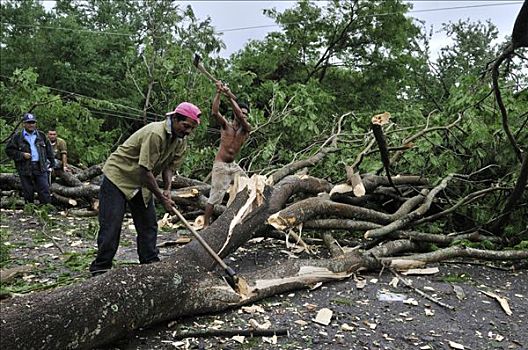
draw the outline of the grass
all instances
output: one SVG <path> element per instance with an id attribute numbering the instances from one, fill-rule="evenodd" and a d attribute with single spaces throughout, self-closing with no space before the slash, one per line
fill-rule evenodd
<path id="1" fill-rule="evenodd" d="M 10 256 L 9 252 L 12 246 L 10 245 L 8 241 L 7 241 L 9 237 L 9 233 L 6 229 L 2 228 L 0 230 L 0 267 L 4 267 L 9 261 L 10 260 Z"/>
<path id="2" fill-rule="evenodd" d="M 331 299 L 331 303 L 340 305 L 351 306 L 355 304 L 350 300 L 345 298 L 333 298 L 335 299 Z"/>
<path id="3" fill-rule="evenodd" d="M 471 277 L 465 273 L 462 273 L 458 274 L 449 274 L 443 277 L 442 276 L 442 281 L 449 283 L 457 283 L 466 282 L 472 279 L 471 278 Z"/>

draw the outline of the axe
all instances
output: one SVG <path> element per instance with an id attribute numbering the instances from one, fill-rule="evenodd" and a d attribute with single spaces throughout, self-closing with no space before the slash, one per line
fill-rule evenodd
<path id="1" fill-rule="evenodd" d="M 238 277 L 237 273 L 220 258 L 220 257 L 209 245 L 202 237 L 190 224 L 180 212 L 174 207 L 171 208 L 173 212 L 187 228 L 198 241 L 207 252 L 215 261 L 218 264 L 223 268 L 227 275 L 226 281 L 233 290 L 237 293 L 246 289 L 247 284 L 244 279 Z"/>
<path id="2" fill-rule="evenodd" d="M 205 68 L 203 65 L 201 56 L 199 54 L 195 53 L 193 61 L 193 65 L 211 81 L 216 83 L 218 80 L 211 75 Z M 230 91 L 229 90 L 226 94 L 228 97 L 233 99 L 234 101 L 238 98 Z"/>

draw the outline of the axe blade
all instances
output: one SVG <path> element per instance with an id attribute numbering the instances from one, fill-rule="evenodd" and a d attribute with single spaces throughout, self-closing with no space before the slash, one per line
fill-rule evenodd
<path id="1" fill-rule="evenodd" d="M 198 67 L 202 59 L 200 55 L 197 53 L 194 54 L 193 65 L 196 67 Z"/>

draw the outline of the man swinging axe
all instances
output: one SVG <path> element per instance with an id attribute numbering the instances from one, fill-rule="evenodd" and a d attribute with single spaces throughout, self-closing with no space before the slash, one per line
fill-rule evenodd
<path id="1" fill-rule="evenodd" d="M 214 205 L 221 203 L 229 186 L 234 180 L 236 176 L 247 176 L 245 172 L 235 163 L 235 159 L 250 133 L 251 127 L 247 120 L 247 115 L 249 112 L 249 107 L 243 102 L 237 103 L 228 87 L 219 80 L 215 81 L 216 91 L 212 107 L 212 114 L 219 124 L 221 129 L 220 146 L 213 163 L 210 195 L 205 209 L 204 218 L 204 227 L 207 227 L 210 223 Z M 219 112 L 220 100 L 222 93 L 229 97 L 229 101 L 233 111 L 233 120 L 229 121 Z"/>

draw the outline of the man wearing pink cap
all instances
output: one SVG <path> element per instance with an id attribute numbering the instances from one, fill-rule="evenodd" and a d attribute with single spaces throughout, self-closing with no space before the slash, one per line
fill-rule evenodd
<path id="1" fill-rule="evenodd" d="M 89 267 L 93 275 L 105 272 L 111 268 L 113 259 L 118 249 L 122 224 L 127 204 L 131 213 L 137 233 L 137 249 L 140 264 L 150 263 L 159 261 L 157 245 L 157 220 L 152 193 L 161 202 L 167 212 L 172 212 L 173 202 L 170 195 L 172 175 L 182 163 L 187 146 L 187 137 L 199 125 L 201 112 L 199 108 L 188 102 L 183 102 L 173 111 L 168 113 L 165 121 L 151 123 L 138 130 L 133 134 L 109 156 L 103 168 L 104 175 L 99 194 L 99 231 L 97 240 L 98 250 L 96 258 Z M 159 188 L 156 179 L 158 174 L 162 174 L 164 189 Z"/>

